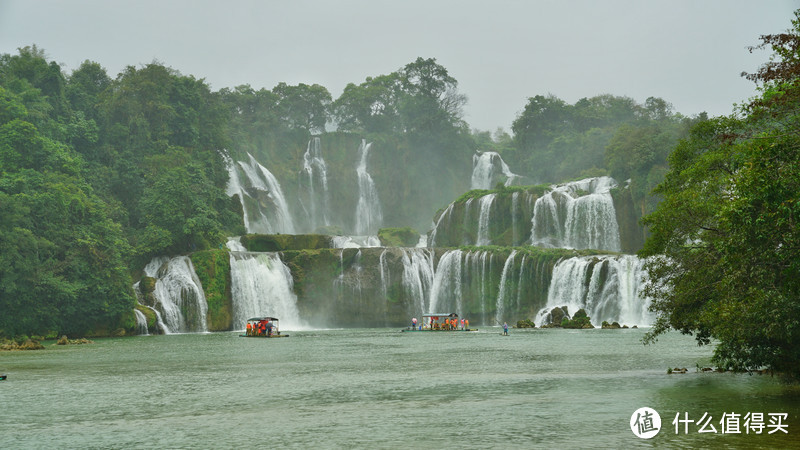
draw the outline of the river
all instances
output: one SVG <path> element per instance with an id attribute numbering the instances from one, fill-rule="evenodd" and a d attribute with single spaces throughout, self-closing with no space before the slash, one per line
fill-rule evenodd
<path id="1" fill-rule="evenodd" d="M 649 347 L 641 344 L 644 329 L 602 330 L 511 330 L 509 337 L 500 336 L 500 328 L 486 328 L 474 333 L 402 333 L 394 329 L 358 329 L 287 331 L 286 339 L 243 339 L 236 333 L 183 334 L 101 339 L 90 345 L 56 346 L 47 341 L 45 351 L 0 353 L 0 371 L 10 376 L 0 383 L 0 402 L 4 411 L 0 426 L 0 448 L 253 448 L 274 447 L 307 448 L 445 448 L 575 448 L 652 446 L 685 447 L 800 447 L 800 389 L 768 375 L 697 372 L 697 366 L 709 365 L 711 348 L 697 346 L 692 338 L 671 332 Z M 630 428 L 631 415 L 641 407 L 652 407 L 663 419 L 659 433 L 651 439 L 639 439 Z M 674 429 L 674 416 L 699 421 L 706 412 L 717 433 L 700 433 L 696 423 Z M 743 418 L 747 413 L 763 413 L 763 433 L 746 433 Z M 723 414 L 739 413 L 740 434 L 721 433 Z M 666 374 L 667 367 L 687 367 L 687 374 Z M 765 427 L 782 413 L 781 427 Z"/>

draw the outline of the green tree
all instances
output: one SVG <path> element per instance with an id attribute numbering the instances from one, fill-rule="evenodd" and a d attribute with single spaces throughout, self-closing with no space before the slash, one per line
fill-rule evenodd
<path id="1" fill-rule="evenodd" d="M 772 45 L 777 58 L 750 78 L 762 83 L 760 96 L 742 109 L 740 116 L 722 117 L 698 123 L 670 156 L 670 170 L 655 192 L 664 198 L 658 209 L 644 220 L 653 232 L 642 254 L 650 257 L 647 266 L 650 282 L 646 289 L 658 318 L 648 337 L 648 342 L 669 329 L 695 334 L 701 344 L 717 341 L 713 362 L 724 368 L 741 369 L 770 368 L 796 375 L 800 374 L 800 348 L 798 344 L 800 301 L 800 239 L 797 226 L 800 216 L 800 141 L 797 131 L 800 119 L 796 106 L 800 101 L 800 71 L 798 67 L 800 43 L 800 12 L 796 12 L 793 28 L 780 37 L 766 36 L 761 40 Z"/>
<path id="2" fill-rule="evenodd" d="M 453 128 L 460 129 L 465 127 L 463 120 L 463 107 L 467 102 L 466 96 L 458 92 L 457 88 L 458 84 L 457 80 L 449 75 L 448 71 L 433 58 L 426 59 L 418 57 L 415 61 L 404 66 L 398 73 L 403 94 L 399 102 L 399 109 L 401 121 L 405 131 L 421 133 L 425 135 L 435 134 L 441 130 L 447 131 Z"/>
<path id="3" fill-rule="evenodd" d="M 23 120 L 28 116 L 19 98 L 0 87 L 0 97 L 4 98 L 0 124 L 0 310 L 0 334 L 11 336 L 20 333 L 44 334 L 54 332 L 85 334 L 112 323 L 123 313 L 131 309 L 134 301 L 130 287 L 131 282 L 125 260 L 129 248 L 120 227 L 110 219 L 108 206 L 100 200 L 82 177 L 83 160 L 65 144 L 42 135 L 34 124 Z"/>
<path id="4" fill-rule="evenodd" d="M 389 133 L 401 131 L 401 125 L 399 115 L 399 98 L 401 91 L 400 79 L 397 71 L 387 75 L 382 75 L 375 77 L 369 77 L 359 85 L 349 83 L 344 89 L 342 94 L 331 106 L 332 114 L 339 130 L 346 131 L 370 133 Z"/>
<path id="5" fill-rule="evenodd" d="M 308 85 L 301 83 L 296 86 L 291 86 L 281 82 L 271 91 L 278 96 L 278 110 L 281 118 L 287 123 L 290 128 L 302 129 L 310 133 L 325 131 L 325 126 L 328 121 L 328 106 L 331 102 L 331 95 L 326 88 L 318 84 Z"/>

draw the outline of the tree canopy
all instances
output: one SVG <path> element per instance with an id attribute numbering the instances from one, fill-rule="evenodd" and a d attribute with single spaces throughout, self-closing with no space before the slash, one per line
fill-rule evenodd
<path id="1" fill-rule="evenodd" d="M 652 307 L 659 317 L 648 337 L 650 341 L 669 329 L 695 334 L 701 344 L 716 342 L 714 362 L 724 368 L 748 370 L 764 367 L 800 375 L 800 347 L 798 343 L 800 303 L 800 150 L 800 112 L 797 108 L 800 102 L 800 10 L 792 22 L 793 28 L 780 35 L 762 36 L 763 46 L 770 46 L 774 52 L 774 59 L 748 78 L 759 83 L 760 95 L 741 108 L 738 114 L 699 122 L 669 157 L 670 170 L 654 192 L 664 198 L 657 210 L 644 219 L 652 233 L 642 254 L 650 257 L 647 266 L 650 280 L 645 292 L 653 298 Z"/>

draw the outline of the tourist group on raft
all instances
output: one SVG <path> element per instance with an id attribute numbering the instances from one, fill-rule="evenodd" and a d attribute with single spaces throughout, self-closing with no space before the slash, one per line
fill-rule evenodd
<path id="1" fill-rule="evenodd" d="M 260 321 L 251 323 L 249 320 L 246 326 L 246 336 L 265 336 L 270 337 L 273 333 L 274 323 L 270 320 L 262 320 Z"/>
<path id="2" fill-rule="evenodd" d="M 424 329 L 450 331 L 461 330 L 469 330 L 469 320 L 464 318 L 459 319 L 455 314 L 448 317 L 427 316 L 430 322 L 418 324 L 417 318 L 412 318 L 412 329 L 417 329 L 422 330 Z"/>

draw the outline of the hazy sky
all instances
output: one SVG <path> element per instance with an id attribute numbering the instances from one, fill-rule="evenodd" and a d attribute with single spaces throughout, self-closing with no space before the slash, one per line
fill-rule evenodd
<path id="1" fill-rule="evenodd" d="M 742 71 L 752 72 L 769 59 L 769 51 L 748 52 L 746 46 L 757 44 L 759 35 L 786 31 L 800 0 L 594 0 L 495 0 L 485 1 L 463 0 L 284 0 L 280 1 L 208 0 L 148 0 L 126 1 L 98 0 L 0 0 L 0 53 L 15 53 L 18 47 L 35 44 L 69 73 L 87 59 L 100 63 L 113 78 L 127 65 L 139 66 L 156 60 L 185 74 L 205 79 L 214 90 L 243 84 L 271 89 L 279 82 L 324 85 L 336 99 L 348 82 L 359 84 L 367 77 L 390 73 L 419 57 L 436 58 L 459 83 L 459 91 L 469 98 L 464 117 L 472 127 L 490 131 L 502 126 L 506 131 L 531 96 L 550 93 L 570 102 L 604 93 L 629 96 L 641 104 L 649 96 L 663 97 L 685 116 L 705 111 L 712 115 L 731 113 L 732 105 L 754 94 L 754 84 L 739 76 Z"/>

